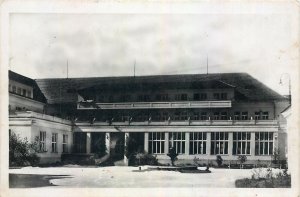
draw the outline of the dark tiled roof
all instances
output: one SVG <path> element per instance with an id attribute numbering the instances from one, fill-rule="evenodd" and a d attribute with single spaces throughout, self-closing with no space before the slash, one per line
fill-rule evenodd
<path id="1" fill-rule="evenodd" d="M 31 86 L 33 89 L 33 100 L 39 101 L 45 103 L 47 102 L 46 98 L 38 86 L 35 80 L 32 79 L 19 74 L 9 70 L 9 79 L 20 83 L 26 85 Z"/>
<path id="2" fill-rule="evenodd" d="M 287 99 L 266 86 L 248 74 L 246 73 L 216 73 L 214 74 L 194 74 L 172 75 L 163 75 L 141 76 L 131 77 L 133 76 L 109 77 L 78 78 L 55 78 L 37 79 L 36 81 L 38 85 L 50 104 L 55 103 L 71 103 L 77 101 L 77 91 L 87 88 L 106 86 L 106 85 L 115 86 L 122 84 L 132 85 L 137 84 L 156 84 L 157 88 L 161 84 L 170 84 L 193 83 L 201 81 L 203 82 L 208 81 L 218 81 L 235 89 L 238 99 L 255 100 L 260 100 L 264 101 L 269 100 L 285 100 Z"/>

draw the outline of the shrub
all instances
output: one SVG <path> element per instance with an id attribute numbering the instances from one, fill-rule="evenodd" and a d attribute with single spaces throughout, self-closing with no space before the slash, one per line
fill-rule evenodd
<path id="1" fill-rule="evenodd" d="M 139 153 L 135 154 L 134 161 L 135 164 L 138 165 L 158 165 L 158 161 L 156 157 L 150 154 L 146 153 L 142 152 L 144 153 Z"/>
<path id="2" fill-rule="evenodd" d="M 216 161 L 219 168 L 222 164 L 223 162 L 223 161 L 222 157 L 219 155 L 216 156 Z"/>
<path id="3" fill-rule="evenodd" d="M 178 153 L 176 153 L 176 151 L 174 147 L 172 147 L 171 149 L 170 147 L 169 153 L 166 155 L 170 157 L 172 166 L 176 165 L 175 164 L 176 159 L 177 160 Z"/>
<path id="4" fill-rule="evenodd" d="M 244 162 L 245 163 L 247 160 L 247 156 L 245 155 L 240 155 L 239 154 L 238 159 L 240 163 L 240 166 L 242 166 Z"/>
<path id="5" fill-rule="evenodd" d="M 9 165 L 12 166 L 21 166 L 32 165 L 34 166 L 38 164 L 40 159 L 37 155 L 39 148 L 39 144 L 37 141 L 33 143 L 29 143 L 26 138 L 22 139 L 14 133 L 12 133 L 9 137 Z"/>

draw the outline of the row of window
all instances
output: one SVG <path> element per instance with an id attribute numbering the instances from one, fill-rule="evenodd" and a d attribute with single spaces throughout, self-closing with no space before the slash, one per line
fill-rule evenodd
<path id="1" fill-rule="evenodd" d="M 119 118 L 114 118 L 115 121 L 129 121 L 130 119 L 133 121 L 146 121 L 150 119 L 154 121 L 178 120 L 188 120 L 189 118 L 192 120 L 209 120 L 209 116 L 212 120 L 228 120 L 231 118 L 228 112 L 213 112 L 210 116 L 209 114 L 208 112 L 195 112 L 192 114 L 188 114 L 188 112 L 184 111 L 180 112 L 175 112 L 174 114 L 170 114 L 167 112 L 159 112 L 151 114 L 140 114 L 135 117 L 132 117 L 128 115 L 123 115 L 121 114 Z M 247 111 L 243 112 L 234 112 L 233 120 L 248 120 L 251 118 L 248 113 Z M 268 120 L 269 118 L 269 112 L 265 111 L 266 112 L 255 112 L 254 120 Z"/>
<path id="2" fill-rule="evenodd" d="M 19 87 L 18 87 L 14 85 L 10 86 L 12 85 L 9 85 L 9 91 L 10 91 L 17 94 L 27 97 L 32 98 L 32 94 L 31 90 L 26 89 Z"/>
<path id="3" fill-rule="evenodd" d="M 40 144 L 39 142 L 40 147 L 40 151 L 45 152 L 47 151 L 46 146 L 46 132 L 44 131 L 40 131 L 40 137 L 39 135 Z M 57 153 L 58 151 L 57 147 L 58 139 L 58 133 L 52 133 L 51 142 L 51 152 L 53 153 Z M 64 134 L 61 136 L 63 137 L 62 146 L 62 151 L 63 153 L 67 153 L 68 151 L 68 135 Z"/>
<path id="4" fill-rule="evenodd" d="M 188 94 L 184 93 L 180 93 L 182 94 L 176 94 L 171 96 L 168 94 L 158 94 L 153 97 L 149 94 L 145 94 L 139 95 L 137 96 L 137 100 L 140 102 L 148 102 L 155 98 L 156 101 L 168 101 L 173 97 L 174 100 L 177 101 L 187 101 L 188 99 Z M 194 93 L 193 96 L 193 100 L 197 101 L 206 100 L 208 99 L 208 94 L 206 93 Z M 211 99 L 218 100 L 227 100 L 228 98 L 227 93 L 213 93 Z M 121 95 L 118 99 L 122 102 L 128 102 L 132 101 L 132 95 L 126 94 L 128 95 Z M 106 98 L 102 95 L 98 95 L 96 100 L 98 101 L 96 102 L 105 102 Z M 114 102 L 114 96 L 111 95 L 106 99 L 110 102 Z"/>
<path id="5" fill-rule="evenodd" d="M 168 140 L 165 133 L 161 132 L 150 132 L 149 135 L 149 140 L 148 149 L 149 153 L 156 154 L 165 154 L 165 143 L 169 143 L 169 147 L 174 147 L 177 154 L 184 154 L 188 151 L 188 154 L 194 155 L 195 154 L 207 154 L 207 146 L 210 142 L 210 155 L 224 155 L 228 154 L 229 144 L 229 132 L 212 132 L 210 141 L 207 140 L 207 132 L 191 132 L 189 136 L 189 141 L 186 141 L 186 137 L 184 132 L 170 132 Z M 233 134 L 232 155 L 251 155 L 251 132 L 235 132 Z M 255 132 L 255 155 L 273 155 L 273 132 Z M 189 150 L 186 150 L 185 149 L 185 143 L 189 143 Z"/>

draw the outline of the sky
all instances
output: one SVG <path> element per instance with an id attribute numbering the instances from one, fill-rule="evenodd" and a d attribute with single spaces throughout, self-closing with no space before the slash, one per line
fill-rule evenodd
<path id="1" fill-rule="evenodd" d="M 288 86 L 289 76 L 295 72 L 296 59 L 295 41 L 292 35 L 294 28 L 291 22 L 291 15 L 287 14 L 12 14 L 10 20 L 10 55 L 9 68 L 13 71 L 32 78 L 60 78 L 67 77 L 67 64 L 68 66 L 68 77 L 133 76 L 135 67 L 135 75 L 188 74 L 207 73 L 207 67 L 210 73 L 246 72 L 281 94 L 288 94 Z M 279 84 L 281 77 L 283 84 Z"/>

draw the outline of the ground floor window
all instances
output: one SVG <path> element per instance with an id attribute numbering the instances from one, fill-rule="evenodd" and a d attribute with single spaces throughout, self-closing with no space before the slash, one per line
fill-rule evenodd
<path id="1" fill-rule="evenodd" d="M 58 152 L 57 149 L 57 142 L 58 134 L 56 133 L 52 133 L 52 152 L 57 153 Z"/>
<path id="2" fill-rule="evenodd" d="M 212 132 L 211 135 L 211 154 L 213 155 L 222 154 L 228 154 L 228 132 Z"/>
<path id="3" fill-rule="evenodd" d="M 233 135 L 233 155 L 250 155 L 250 147 L 251 133 L 249 132 L 234 132 Z"/>
<path id="4" fill-rule="evenodd" d="M 176 151 L 176 153 L 180 154 L 184 154 L 185 152 L 185 133 L 183 132 L 171 132 L 169 135 L 169 148 L 174 147 Z"/>
<path id="5" fill-rule="evenodd" d="M 163 132 L 150 132 L 149 135 L 149 148 L 148 146 L 149 153 L 157 154 L 161 154 L 165 153 L 164 149 L 165 145 L 165 133 Z"/>
<path id="6" fill-rule="evenodd" d="M 190 141 L 189 154 L 206 154 L 206 149 L 207 137 L 207 133 L 205 132 L 191 132 L 190 135 Z"/>
<path id="7" fill-rule="evenodd" d="M 255 135 L 255 155 L 272 155 L 273 153 L 273 132 L 256 132 Z"/>
<path id="8" fill-rule="evenodd" d="M 40 131 L 40 135 L 39 139 L 40 143 L 39 144 L 39 148 L 41 152 L 45 152 L 46 150 L 46 132 L 44 131 Z"/>
<path id="9" fill-rule="evenodd" d="M 62 142 L 63 148 L 63 152 L 66 153 L 68 152 L 68 135 L 63 134 L 63 144 Z"/>

